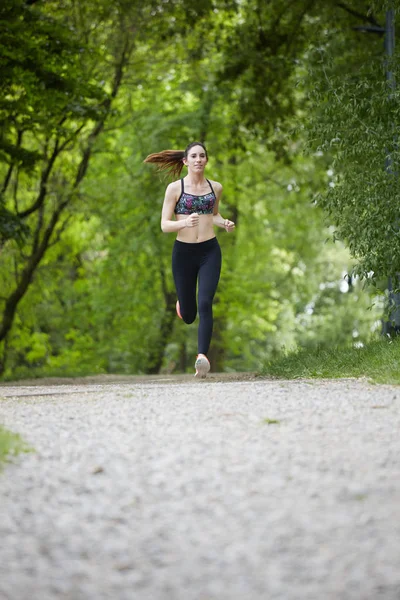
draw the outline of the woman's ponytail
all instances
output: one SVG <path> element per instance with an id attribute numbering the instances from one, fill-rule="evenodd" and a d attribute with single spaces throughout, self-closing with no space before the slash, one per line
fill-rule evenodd
<path id="1" fill-rule="evenodd" d="M 185 156 L 185 151 L 181 150 L 164 150 L 164 151 L 148 155 L 144 161 L 146 163 L 153 163 L 157 165 L 157 172 L 166 171 L 170 175 L 179 178 L 183 167 L 184 166 L 183 159 Z"/>

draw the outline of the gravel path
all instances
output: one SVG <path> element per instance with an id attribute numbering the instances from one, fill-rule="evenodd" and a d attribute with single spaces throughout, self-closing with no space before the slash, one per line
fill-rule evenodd
<path id="1" fill-rule="evenodd" d="M 362 381 L 196 381 L 190 379 L 168 384 L 161 382 L 50 386 L 0 386 L 0 423 L 21 434 L 36 451 L 19 457 L 0 472 L 0 600 L 375 600 L 400 600 L 400 387 L 370 385 Z"/>

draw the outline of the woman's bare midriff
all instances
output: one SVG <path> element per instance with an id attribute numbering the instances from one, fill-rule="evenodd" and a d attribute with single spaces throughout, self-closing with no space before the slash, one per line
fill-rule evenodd
<path id="1" fill-rule="evenodd" d="M 189 227 L 179 230 L 177 237 L 178 241 L 189 243 L 201 243 L 215 237 L 215 234 L 213 222 L 213 214 L 208 215 L 199 215 L 199 223 L 197 227 Z M 188 216 L 179 214 L 175 216 L 178 221 L 185 220 Z"/>

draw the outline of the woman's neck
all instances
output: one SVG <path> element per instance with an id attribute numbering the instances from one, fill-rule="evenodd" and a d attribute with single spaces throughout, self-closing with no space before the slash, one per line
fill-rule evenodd
<path id="1" fill-rule="evenodd" d="M 206 177 L 205 179 L 204 173 L 193 173 L 195 174 L 188 173 L 187 178 L 187 183 L 194 187 L 201 187 L 206 181 Z"/>

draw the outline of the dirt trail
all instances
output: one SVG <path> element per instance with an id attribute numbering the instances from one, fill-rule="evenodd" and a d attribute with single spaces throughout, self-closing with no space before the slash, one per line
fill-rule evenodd
<path id="1" fill-rule="evenodd" d="M 214 375 L 200 382 L 191 376 L 123 377 L 104 376 L 89 378 L 27 381 L 0 386 L 0 423 L 21 434 L 34 450 L 7 465 L 0 474 L 0 600 L 251 600 L 400 600 L 400 388 L 353 380 L 323 381 L 283 381 L 262 379 L 252 374 Z"/>

